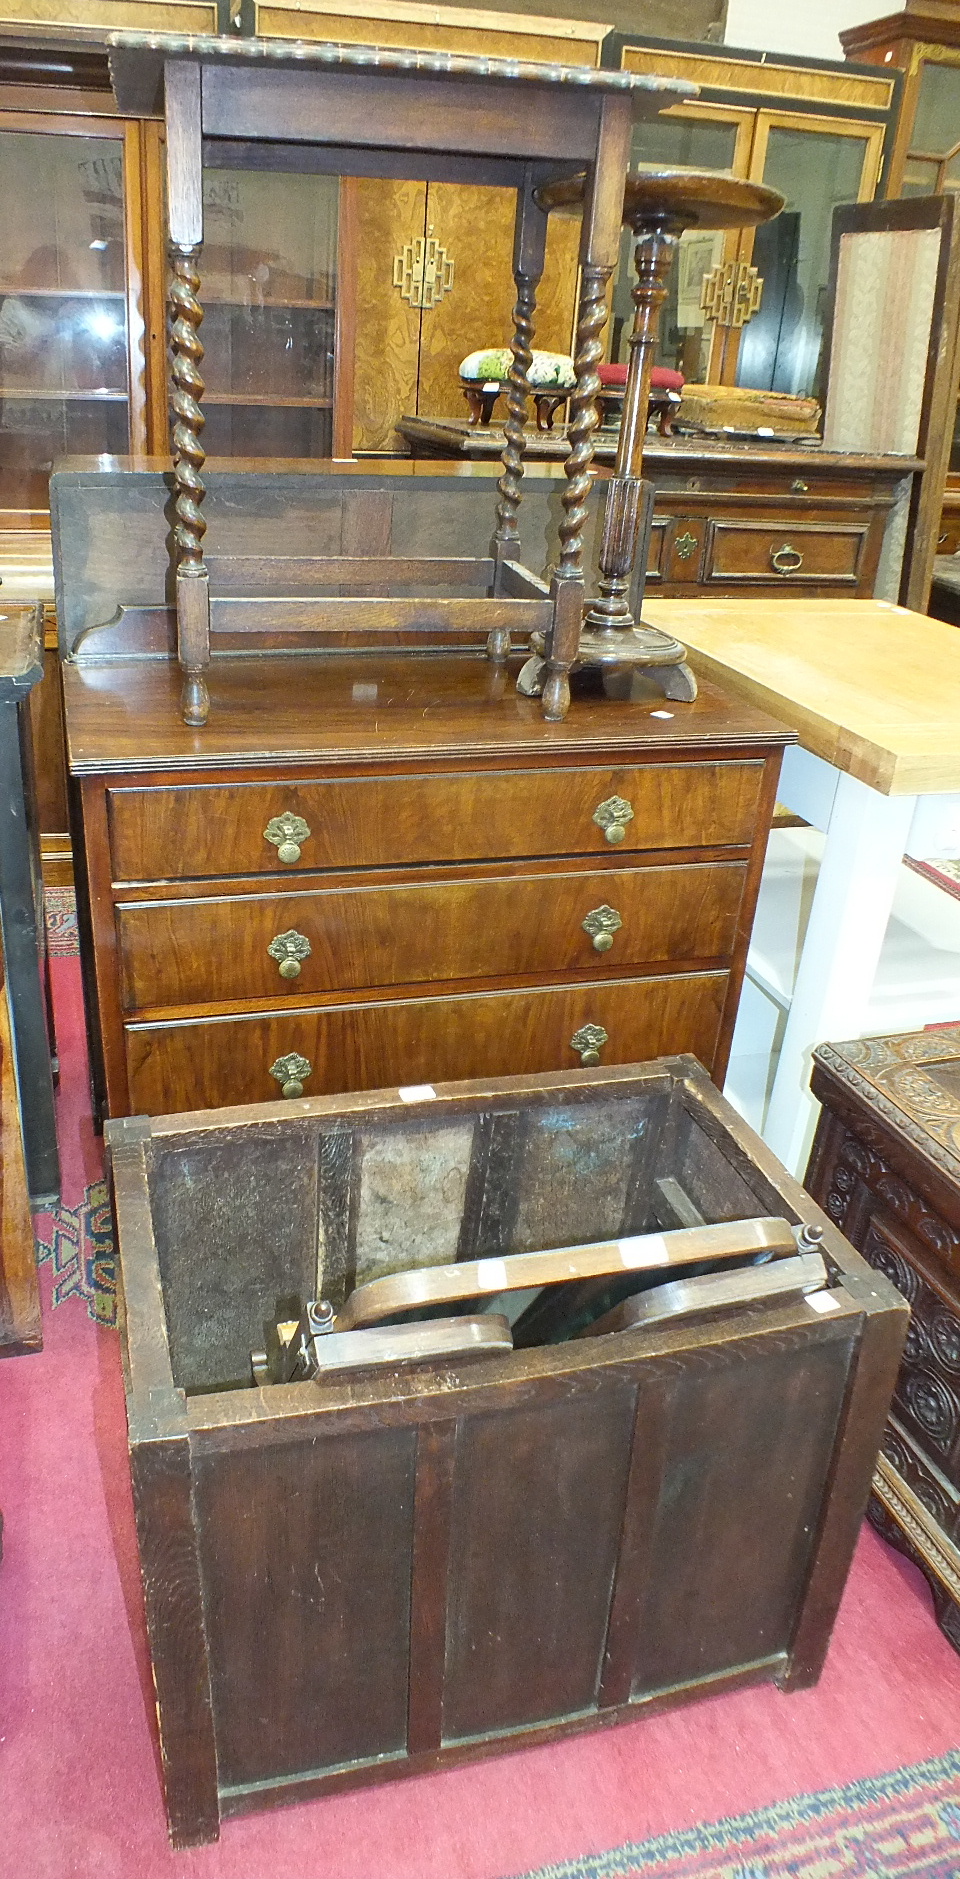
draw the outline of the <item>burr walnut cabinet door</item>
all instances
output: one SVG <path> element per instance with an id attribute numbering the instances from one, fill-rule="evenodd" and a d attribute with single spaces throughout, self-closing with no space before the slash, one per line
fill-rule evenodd
<path id="1" fill-rule="evenodd" d="M 289 874 L 293 871 L 564 854 L 622 855 L 631 852 L 751 843 L 765 767 L 760 759 L 747 761 L 531 769 L 431 775 L 277 779 L 268 783 L 109 788 L 107 793 L 113 877 L 116 881 L 219 879 L 233 875 Z M 307 826 L 285 840 L 281 822 L 290 815 Z"/>
<path id="2" fill-rule="evenodd" d="M 118 905 L 117 916 L 124 1010 L 130 1011 L 265 998 L 284 1000 L 326 992 L 464 980 L 610 971 L 654 965 L 730 959 L 747 869 L 743 862 L 525 874 L 370 886 L 341 881 L 336 887 L 293 895 L 253 895 Z"/>
<path id="3" fill-rule="evenodd" d="M 728 979 L 725 971 L 704 971 L 554 987 L 294 1009 L 267 1015 L 130 1024 L 127 1029 L 130 1110 L 153 1115 L 275 1099 L 284 1075 L 271 1075 L 271 1067 L 290 1057 L 290 1093 L 311 1095 L 449 1080 L 576 1068 L 593 1046 L 604 1064 L 639 1062 L 663 1053 L 689 1051 L 710 1069 L 716 1049 Z M 588 1026 L 607 1033 L 607 1040 L 590 1036 L 572 1042 Z"/>

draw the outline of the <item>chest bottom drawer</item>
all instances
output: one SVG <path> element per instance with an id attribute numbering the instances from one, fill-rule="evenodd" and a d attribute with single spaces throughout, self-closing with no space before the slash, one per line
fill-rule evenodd
<path id="1" fill-rule="evenodd" d="M 729 976 L 719 970 L 551 988 L 291 1010 L 267 1016 L 128 1025 L 126 1039 L 131 1113 L 161 1114 L 276 1099 L 285 1079 L 292 1094 L 317 1095 L 412 1084 L 576 1068 L 582 1051 L 571 1041 L 584 1027 L 594 1025 L 608 1033 L 599 1047 L 600 1063 L 638 1062 L 663 1054 L 691 1052 L 711 1069 Z M 307 1067 L 293 1063 L 277 1076 L 270 1071 L 285 1058 L 304 1060 Z"/>

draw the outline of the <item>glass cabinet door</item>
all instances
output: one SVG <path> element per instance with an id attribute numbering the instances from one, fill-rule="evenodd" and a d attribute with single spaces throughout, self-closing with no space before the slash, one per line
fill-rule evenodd
<path id="1" fill-rule="evenodd" d="M 204 244 L 200 260 L 200 298 L 203 308 L 204 448 L 209 456 L 330 457 L 333 453 L 333 421 L 339 179 L 296 173 L 210 168 L 204 170 Z"/>
<path id="2" fill-rule="evenodd" d="M 630 167 L 651 163 L 709 170 L 729 170 L 741 176 L 747 175 L 755 113 L 710 105 L 699 107 L 677 106 L 634 128 Z M 687 380 L 705 379 L 709 371 L 711 336 L 699 304 L 704 274 L 736 251 L 737 236 L 689 231 L 681 239 L 680 252 L 671 273 L 667 300 L 661 319 L 656 363 L 682 372 Z M 624 230 L 612 304 L 611 360 L 626 362 L 633 319 L 632 289 L 635 279 L 630 230 Z"/>
<path id="3" fill-rule="evenodd" d="M 45 509 L 50 466 L 63 454 L 120 454 L 143 447 L 141 321 L 138 308 L 139 270 L 127 236 L 125 199 L 139 196 L 135 143 L 121 125 L 88 120 L 32 120 L 7 114 L 0 122 L 0 196 L 3 236 L 0 252 L 0 507 Z"/>
<path id="4" fill-rule="evenodd" d="M 879 168 L 882 132 L 866 125 L 841 129 L 831 120 L 817 120 L 805 126 L 784 116 L 761 113 L 751 166 L 752 176 L 778 190 L 785 197 L 785 208 L 777 218 L 753 232 L 749 257 L 764 281 L 760 311 L 742 331 L 736 381 L 740 386 L 799 395 L 812 395 L 818 383 L 828 285 L 833 211 L 838 206 L 872 198 Z"/>
<path id="5" fill-rule="evenodd" d="M 960 63 L 950 64 L 924 59 L 920 63 L 915 112 L 904 164 L 900 195 L 907 197 L 941 193 L 944 189 L 960 187 Z"/>

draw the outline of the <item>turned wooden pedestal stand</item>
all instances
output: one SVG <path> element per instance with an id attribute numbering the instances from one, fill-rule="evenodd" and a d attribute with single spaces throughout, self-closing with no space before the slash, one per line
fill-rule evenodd
<path id="1" fill-rule="evenodd" d="M 178 654 L 184 677 L 183 716 L 193 726 L 207 721 L 211 632 L 222 632 L 227 650 L 239 634 L 259 634 L 268 646 L 286 637 L 413 634 L 487 636 L 490 654 L 503 658 L 512 632 L 543 635 L 543 715 L 561 719 L 569 703 L 568 671 L 576 658 L 584 606 L 583 538 L 596 412 L 598 337 L 606 317 L 606 288 L 618 260 L 621 208 L 634 120 L 693 94 L 687 82 L 629 74 L 353 46 L 125 33 L 111 37 L 111 75 L 121 111 L 149 115 L 162 103 L 166 122 L 167 208 L 172 256 L 171 331 L 175 458 Z M 515 361 L 496 529 L 488 559 L 380 558 L 348 551 L 326 559 L 261 558 L 204 559 L 200 264 L 203 235 L 202 163 L 302 167 L 304 143 L 313 146 L 309 165 L 318 171 L 511 186 L 517 190 Z M 519 563 L 518 515 L 535 287 L 542 271 L 547 215 L 536 199 L 536 189 L 579 172 L 583 209 L 580 298 L 568 463 L 559 557 L 548 584 Z M 466 597 L 415 598 L 418 589 L 467 589 Z"/>
<path id="2" fill-rule="evenodd" d="M 635 234 L 635 314 L 615 469 L 608 486 L 600 554 L 599 594 L 586 610 L 574 665 L 578 667 L 642 667 L 670 699 L 690 701 L 696 697 L 696 683 L 682 643 L 637 619 L 642 603 L 654 488 L 640 476 L 649 408 L 651 372 L 669 274 L 680 235 L 685 228 L 720 229 L 749 226 L 771 219 L 783 208 L 783 198 L 773 190 L 720 173 L 645 168 L 627 179 L 622 220 Z M 598 378 L 594 375 L 601 349 L 598 341 L 591 350 L 588 419 L 572 437 L 567 472 L 588 484 Z M 574 176 L 540 189 L 537 200 L 546 211 L 578 208 L 585 203 L 585 178 Z M 549 648 L 534 637 L 535 653 L 522 670 L 517 685 L 528 696 L 540 695 L 551 681 Z"/>

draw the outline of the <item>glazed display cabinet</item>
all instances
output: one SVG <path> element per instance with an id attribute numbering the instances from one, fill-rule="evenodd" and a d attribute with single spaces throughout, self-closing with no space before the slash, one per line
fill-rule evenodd
<path id="1" fill-rule="evenodd" d="M 3 236 L 0 246 L 0 509 L 44 509 L 51 462 L 66 453 L 115 454 L 142 450 L 146 444 L 140 224 L 140 127 L 104 117 L 0 113 L 0 196 Z"/>
<path id="2" fill-rule="evenodd" d="M 298 172 L 266 173 L 247 168 L 206 168 L 204 178 L 205 241 L 203 295 L 205 447 L 209 455 L 328 458 L 336 454 L 333 430 L 337 323 L 339 178 Z"/>
<path id="3" fill-rule="evenodd" d="M 903 96 L 895 140 L 892 147 L 887 193 L 893 196 L 931 195 L 960 186 L 960 5 L 953 0 L 908 1 L 902 10 L 846 29 L 839 36 L 848 58 L 903 73 Z"/>
<path id="4" fill-rule="evenodd" d="M 947 0 L 921 6 L 910 0 L 903 10 L 843 31 L 840 38 L 849 57 L 874 63 L 888 72 L 897 68 L 903 73 L 903 98 L 896 138 L 892 148 L 887 194 L 898 197 L 927 196 L 960 190 L 960 4 Z M 943 553 L 954 554 L 960 536 L 955 523 L 960 490 L 960 422 L 954 436 L 939 547 Z"/>

